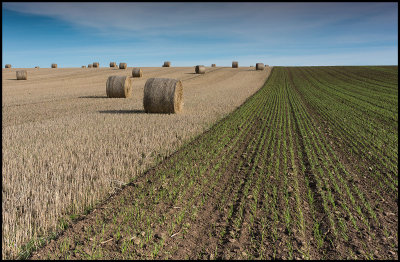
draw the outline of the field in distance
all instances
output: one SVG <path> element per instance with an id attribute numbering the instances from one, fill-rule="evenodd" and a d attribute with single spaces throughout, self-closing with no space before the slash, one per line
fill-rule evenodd
<path id="1" fill-rule="evenodd" d="M 34 254 L 32 258 L 73 259 L 394 259 L 398 258 L 398 66 L 369 66 L 360 67 L 274 67 L 265 85 L 239 108 L 153 169 L 138 178 L 110 199 L 72 225 L 62 236 Z"/>
<path id="2" fill-rule="evenodd" d="M 28 81 L 16 80 L 16 68 L 2 70 L 2 210 L 2 258 L 15 258 L 23 245 L 37 243 L 28 241 L 65 227 L 71 215 L 89 211 L 96 202 L 119 190 L 122 186 L 178 148 L 182 144 L 211 126 L 216 121 L 239 106 L 263 85 L 270 72 L 270 67 L 263 71 L 256 71 L 248 67 L 233 68 L 207 67 L 205 75 L 194 74 L 194 67 L 167 67 L 142 68 L 144 77 L 133 79 L 132 97 L 127 99 L 106 97 L 106 82 L 109 75 L 131 75 L 132 67 L 125 70 L 106 68 L 53 68 L 26 69 L 28 73 Z M 145 114 L 143 110 L 143 88 L 147 79 L 153 77 L 181 79 L 184 87 L 184 105 L 183 112 L 179 114 Z"/>

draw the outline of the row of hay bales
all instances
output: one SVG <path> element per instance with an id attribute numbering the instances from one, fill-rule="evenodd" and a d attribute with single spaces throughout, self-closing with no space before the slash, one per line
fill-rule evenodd
<path id="1" fill-rule="evenodd" d="M 183 86 L 180 80 L 165 78 L 149 78 L 146 82 L 144 87 L 143 104 L 145 113 L 178 113 L 182 111 L 183 107 Z M 108 98 L 128 98 L 132 96 L 132 86 L 133 78 L 128 76 L 111 76 L 107 78 L 106 87 L 106 93 Z"/>
<path id="2" fill-rule="evenodd" d="M 88 64 L 87 68 L 99 68 L 99 62 L 93 62 L 92 64 Z M 257 63 L 256 66 L 256 70 L 264 70 L 265 67 L 263 63 Z M 127 67 L 127 63 L 121 63 L 123 62 L 119 63 L 119 69 L 126 69 Z M 171 62 L 166 60 L 162 66 L 163 67 L 169 67 L 171 66 Z M 238 61 L 233 61 L 232 64 L 232 68 L 238 68 L 239 66 Z M 118 67 L 116 63 L 117 62 L 110 62 L 110 67 Z M 58 67 L 57 64 L 53 63 L 52 65 L 51 63 L 51 68 L 56 68 Z M 11 64 L 7 64 L 6 63 L 5 68 L 10 68 L 12 67 Z M 212 64 L 211 67 L 216 67 L 216 64 Z M 86 68 L 87 67 L 83 65 L 82 68 Z M 37 65 L 35 68 L 39 68 Z M 197 74 L 197 70 L 196 68 L 196 72 Z"/>
<path id="3" fill-rule="evenodd" d="M 15 72 L 17 73 L 16 74 L 17 80 L 27 80 L 27 71 L 25 70 L 20 70 Z M 142 77 L 143 74 L 142 69 L 138 68 L 133 68 L 132 73 L 132 77 Z M 85 68 L 85 66 L 82 66 L 82 68 Z M 40 67 L 36 67 L 34 68 L 38 68 Z"/>

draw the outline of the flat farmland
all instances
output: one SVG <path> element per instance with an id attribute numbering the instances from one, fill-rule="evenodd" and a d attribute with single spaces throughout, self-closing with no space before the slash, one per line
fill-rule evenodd
<path id="1" fill-rule="evenodd" d="M 398 259 L 398 77 L 397 66 L 367 66 L 363 67 L 274 67 L 265 84 L 241 106 L 154 167 L 141 175 L 88 214 L 79 216 L 63 234 L 47 243 L 45 247 L 33 253 L 32 259 L 394 259 Z"/>
<path id="2" fill-rule="evenodd" d="M 194 67 L 143 68 L 143 78 L 133 78 L 132 98 L 106 98 L 105 84 L 109 75 L 131 75 L 132 67 L 125 70 L 106 68 L 55 68 L 26 69 L 28 73 L 28 81 L 16 81 L 16 71 L 21 69 L 3 69 L 2 76 L 2 258 L 14 258 L 19 254 L 26 255 L 26 249 L 37 245 L 39 237 L 65 229 L 71 222 L 76 214 L 89 213 L 95 204 L 120 190 L 123 186 L 157 163 L 238 107 L 264 84 L 271 71 L 269 67 L 263 71 L 256 71 L 250 67 L 230 68 L 219 67 L 213 68 L 207 67 L 204 75 L 194 74 Z M 143 108 L 143 90 L 146 80 L 152 77 L 181 79 L 184 89 L 184 105 L 183 112 L 179 114 L 145 114 Z"/>

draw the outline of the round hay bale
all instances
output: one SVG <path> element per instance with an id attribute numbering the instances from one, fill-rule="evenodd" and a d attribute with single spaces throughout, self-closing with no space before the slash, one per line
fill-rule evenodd
<path id="1" fill-rule="evenodd" d="M 171 63 L 170 61 L 165 61 L 163 65 L 163 67 L 170 67 Z"/>
<path id="2" fill-rule="evenodd" d="M 57 68 L 57 64 L 53 63 L 51 66 L 51 68 Z"/>
<path id="3" fill-rule="evenodd" d="M 88 68 L 92 68 L 93 66 L 93 64 L 88 64 Z"/>
<path id="4" fill-rule="evenodd" d="M 119 65 L 119 69 L 126 69 L 127 67 L 127 63 L 120 63 Z"/>
<path id="5" fill-rule="evenodd" d="M 25 70 L 19 70 L 21 71 L 16 71 L 16 74 L 17 80 L 27 80 L 27 71 Z"/>
<path id="6" fill-rule="evenodd" d="M 110 67 L 117 67 L 116 62 L 110 62 Z"/>
<path id="7" fill-rule="evenodd" d="M 262 63 L 256 63 L 256 70 L 264 70 L 264 64 Z"/>
<path id="8" fill-rule="evenodd" d="M 94 68 L 98 68 L 99 66 L 99 62 L 93 62 L 93 66 Z"/>
<path id="9" fill-rule="evenodd" d="M 39 69 L 40 67 L 39 66 L 35 66 L 35 68 Z"/>
<path id="10" fill-rule="evenodd" d="M 142 72 L 141 68 L 133 68 L 132 73 L 132 77 L 142 77 Z"/>
<path id="11" fill-rule="evenodd" d="M 131 78 L 127 76 L 109 76 L 107 81 L 106 84 L 106 91 L 107 97 L 114 98 L 127 98 L 131 97 L 132 91 L 132 78 Z"/>
<path id="12" fill-rule="evenodd" d="M 87 67 L 83 65 L 82 67 L 81 65 L 81 68 L 85 68 Z"/>
<path id="13" fill-rule="evenodd" d="M 144 96 L 143 101 L 144 109 L 146 113 L 178 113 L 182 111 L 183 105 L 183 88 L 182 83 L 180 80 L 164 78 L 151 78 L 146 81 L 144 89 Z"/>
<path id="14" fill-rule="evenodd" d="M 204 65 L 197 65 L 195 68 L 196 75 L 197 74 L 205 74 L 205 69 Z"/>
<path id="15" fill-rule="evenodd" d="M 238 68 L 238 62 L 237 61 L 233 61 L 232 64 L 232 68 Z"/>
<path id="16" fill-rule="evenodd" d="M 11 64 L 7 64 L 6 63 L 5 68 L 11 68 Z"/>
<path id="17" fill-rule="evenodd" d="M 216 67 L 216 64 L 212 64 L 211 67 Z"/>

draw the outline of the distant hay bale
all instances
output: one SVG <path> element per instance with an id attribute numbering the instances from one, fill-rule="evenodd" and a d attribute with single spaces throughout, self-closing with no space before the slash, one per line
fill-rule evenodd
<path id="1" fill-rule="evenodd" d="M 250 65 L 250 67 L 255 67 L 252 65 Z"/>
<path id="2" fill-rule="evenodd" d="M 93 66 L 94 68 L 98 68 L 99 66 L 99 62 L 93 62 Z"/>
<path id="3" fill-rule="evenodd" d="M 11 64 L 7 64 L 6 63 L 5 68 L 11 68 Z"/>
<path id="4" fill-rule="evenodd" d="M 117 67 L 116 62 L 110 62 L 110 67 Z"/>
<path id="5" fill-rule="evenodd" d="M 93 66 L 93 64 L 88 64 L 88 68 L 92 68 Z"/>
<path id="6" fill-rule="evenodd" d="M 119 69 L 126 69 L 127 67 L 127 63 L 120 63 L 119 65 Z"/>
<path id="7" fill-rule="evenodd" d="M 170 67 L 171 63 L 170 61 L 165 61 L 163 65 L 163 67 Z"/>
<path id="8" fill-rule="evenodd" d="M 35 66 L 35 68 L 39 69 L 40 67 L 39 66 Z"/>
<path id="9" fill-rule="evenodd" d="M 51 66 L 51 68 L 57 68 L 57 64 L 53 63 Z"/>
<path id="10" fill-rule="evenodd" d="M 16 71 L 16 74 L 17 80 L 27 80 L 27 71 L 25 70 L 19 70 L 21 71 Z"/>
<path id="11" fill-rule="evenodd" d="M 85 68 L 87 67 L 83 65 L 82 67 L 81 65 L 81 68 Z"/>
<path id="12" fill-rule="evenodd" d="M 204 65 L 197 65 L 195 68 L 196 75 L 197 74 L 205 74 L 205 69 Z"/>
<path id="13" fill-rule="evenodd" d="M 265 68 L 263 63 L 256 63 L 256 70 L 264 70 L 264 68 Z"/>
<path id="14" fill-rule="evenodd" d="M 142 72 L 141 68 L 133 68 L 132 73 L 132 77 L 142 77 Z"/>
<path id="15" fill-rule="evenodd" d="M 232 68 L 238 68 L 238 62 L 237 61 L 233 61 L 232 64 Z"/>
<path id="16" fill-rule="evenodd" d="M 131 78 L 127 76 L 109 76 L 107 81 L 106 84 L 106 91 L 107 97 L 114 98 L 127 98 L 131 97 L 132 89 L 132 78 Z"/>
<path id="17" fill-rule="evenodd" d="M 212 64 L 211 67 L 216 67 L 216 64 Z"/>
<path id="18" fill-rule="evenodd" d="M 182 83 L 180 80 L 164 78 L 151 78 L 147 80 L 144 89 L 144 96 L 143 101 L 144 109 L 146 113 L 178 113 L 182 111 L 183 105 L 183 88 Z"/>

